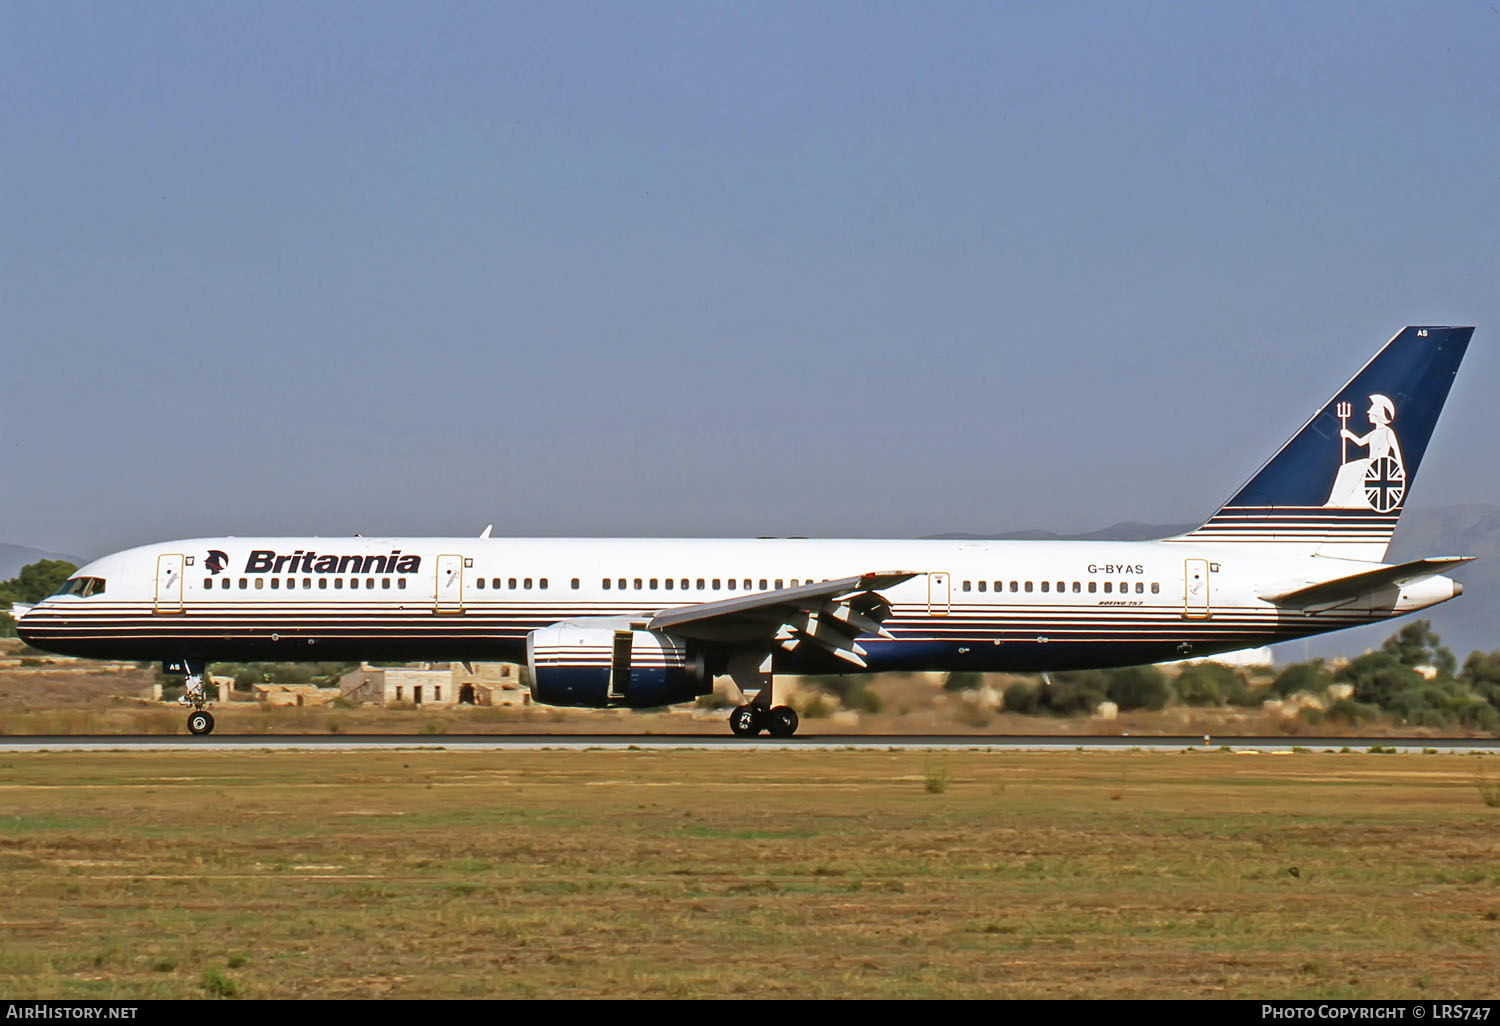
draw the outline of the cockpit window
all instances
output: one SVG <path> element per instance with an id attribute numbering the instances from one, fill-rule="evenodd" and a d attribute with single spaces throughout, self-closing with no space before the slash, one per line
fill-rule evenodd
<path id="1" fill-rule="evenodd" d="M 58 595 L 70 594 L 85 597 L 104 593 L 106 589 L 106 582 L 104 578 L 90 577 L 75 577 L 64 582 L 53 594 Z"/>

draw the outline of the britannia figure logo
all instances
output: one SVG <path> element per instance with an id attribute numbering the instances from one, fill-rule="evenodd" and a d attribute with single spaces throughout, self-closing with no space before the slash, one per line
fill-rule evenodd
<path id="1" fill-rule="evenodd" d="M 227 554 L 220 550 L 209 550 L 204 563 L 205 567 L 215 576 L 222 572 L 228 566 L 228 558 Z"/>
<path id="2" fill-rule="evenodd" d="M 1336 408 L 1341 421 L 1341 465 L 1325 507 L 1367 509 L 1388 513 L 1399 505 L 1404 494 L 1406 477 L 1398 440 L 1390 425 L 1395 417 L 1395 406 L 1389 398 L 1378 393 L 1369 397 L 1371 404 L 1367 414 L 1372 430 L 1361 438 L 1347 427 L 1353 404 L 1341 401 Z M 1366 458 L 1349 459 L 1351 445 L 1368 449 Z"/>

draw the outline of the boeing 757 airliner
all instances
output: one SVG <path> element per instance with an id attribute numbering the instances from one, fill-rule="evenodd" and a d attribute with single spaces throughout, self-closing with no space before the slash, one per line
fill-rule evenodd
<path id="1" fill-rule="evenodd" d="M 209 662 L 252 660 L 525 660 L 535 702 L 570 706 L 655 706 L 693 700 L 726 674 L 751 698 L 729 716 L 734 734 L 790 736 L 797 728 L 796 712 L 774 700 L 775 675 L 897 670 L 1040 671 L 1129 665 L 1221 653 L 1384 620 L 1457 597 L 1463 587 L 1442 574 L 1470 557 L 1438 556 L 1389 566 L 1384 556 L 1473 330 L 1469 327 L 1408 327 L 1395 336 L 1203 525 L 1182 535 L 1150 542 L 606 539 L 376 538 L 204 538 L 138 547 L 93 561 L 18 620 L 25 642 L 52 652 L 110 659 L 161 660 L 168 672 L 185 672 L 192 734 L 214 729 L 201 679 Z"/>

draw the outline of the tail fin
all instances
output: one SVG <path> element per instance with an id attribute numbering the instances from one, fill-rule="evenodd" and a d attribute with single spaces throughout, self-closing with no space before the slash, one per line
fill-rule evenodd
<path id="1" fill-rule="evenodd" d="M 1470 327 L 1412 327 L 1403 329 L 1320 410 L 1204 525 L 1174 540 L 1208 543 L 1272 543 L 1332 556 L 1371 561 L 1382 560 L 1474 328 Z"/>

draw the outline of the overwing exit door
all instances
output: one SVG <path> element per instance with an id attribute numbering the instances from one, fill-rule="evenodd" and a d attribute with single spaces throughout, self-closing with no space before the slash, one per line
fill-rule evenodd
<path id="1" fill-rule="evenodd" d="M 951 592 L 949 574 L 940 572 L 928 573 L 929 583 L 929 614 L 939 616 L 948 615 L 950 610 Z"/>

